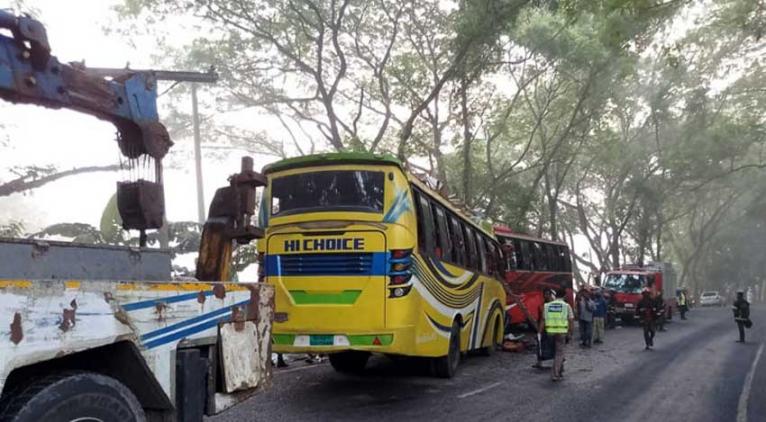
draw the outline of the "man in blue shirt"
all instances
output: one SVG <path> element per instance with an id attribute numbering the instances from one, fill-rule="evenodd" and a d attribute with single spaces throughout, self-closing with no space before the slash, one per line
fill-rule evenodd
<path id="1" fill-rule="evenodd" d="M 593 344 L 599 344 L 603 342 L 604 335 L 605 321 L 607 314 L 607 310 L 608 306 L 601 290 L 600 289 L 596 292 L 594 300 L 593 323 Z"/>

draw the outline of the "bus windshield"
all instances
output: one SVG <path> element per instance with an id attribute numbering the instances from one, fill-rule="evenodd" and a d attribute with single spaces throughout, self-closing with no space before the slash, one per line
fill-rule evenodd
<path id="1" fill-rule="evenodd" d="M 630 274 L 609 274 L 604 285 L 605 288 L 620 292 L 629 293 L 640 293 L 646 284 L 646 279 L 644 275 Z"/>
<path id="2" fill-rule="evenodd" d="M 273 178 L 271 185 L 271 216 L 277 216 L 310 212 L 335 211 L 346 211 L 382 213 L 384 202 L 384 172 L 378 171 L 347 170 L 321 171 L 309 172 Z"/>

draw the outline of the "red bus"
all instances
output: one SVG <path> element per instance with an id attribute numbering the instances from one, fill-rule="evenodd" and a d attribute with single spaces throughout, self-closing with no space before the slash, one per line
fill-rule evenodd
<path id="1" fill-rule="evenodd" d="M 557 293 L 557 297 L 562 297 L 574 307 L 574 295 L 571 259 L 568 246 L 564 243 L 547 240 L 513 232 L 508 227 L 501 225 L 494 225 L 494 233 L 503 247 L 506 264 L 505 278 L 516 298 L 509 297 L 507 311 L 509 323 L 515 325 L 527 323 L 527 312 L 517 303 L 519 299 L 528 312 L 530 318 L 537 322 L 540 318 L 540 310 L 544 301 L 543 292 L 547 289 L 554 289 Z"/>

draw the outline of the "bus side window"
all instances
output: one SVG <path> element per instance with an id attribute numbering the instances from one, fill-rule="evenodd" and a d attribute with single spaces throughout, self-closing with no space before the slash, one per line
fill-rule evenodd
<path id="1" fill-rule="evenodd" d="M 529 241 L 517 239 L 513 241 L 516 245 L 517 256 L 517 260 L 519 264 L 519 269 L 526 270 L 532 270 L 531 257 L 529 247 Z"/>
<path id="2" fill-rule="evenodd" d="M 527 262 L 524 258 L 524 252 L 521 248 L 521 240 L 517 239 L 513 239 L 513 254 L 516 261 L 516 270 L 527 270 Z"/>
<path id="3" fill-rule="evenodd" d="M 563 245 L 562 250 L 562 255 L 564 267 L 564 271 L 566 272 L 570 272 L 572 271 L 572 267 L 571 258 L 568 247 Z"/>
<path id="4" fill-rule="evenodd" d="M 463 222 L 462 222 L 463 236 L 466 247 L 466 264 L 467 268 L 473 271 L 478 271 L 478 255 L 474 232 L 471 227 Z"/>
<path id="5" fill-rule="evenodd" d="M 518 257 L 520 252 L 514 245 L 514 241 L 510 239 L 500 240 L 500 248 L 503 252 L 503 256 L 505 259 L 503 266 L 509 271 L 513 271 L 519 269 L 519 261 Z M 493 242 L 489 242 L 490 248 Z"/>
<path id="6" fill-rule="evenodd" d="M 490 242 L 489 244 L 493 254 L 495 263 L 494 267 L 491 268 L 492 274 L 495 275 L 499 279 L 504 279 L 505 275 L 505 266 L 503 256 L 500 247 L 499 243 L 494 242 Z"/>
<path id="7" fill-rule="evenodd" d="M 435 251 L 435 247 L 434 237 L 435 231 L 433 227 L 433 222 L 429 203 L 426 197 L 420 192 L 416 190 L 413 190 L 417 212 L 417 225 L 419 245 L 419 249 L 426 254 L 433 254 Z"/>
<path id="8" fill-rule="evenodd" d="M 505 264 L 499 255 L 499 248 L 496 246 L 498 245 L 491 240 L 486 240 L 487 248 L 487 259 L 488 273 L 492 276 L 497 277 L 505 271 L 501 268 L 505 268 Z M 510 258 L 507 258 L 509 262 L 510 262 Z"/>
<path id="9" fill-rule="evenodd" d="M 443 260 L 453 261 L 452 255 L 453 251 L 450 235 L 445 213 L 441 205 L 435 202 L 431 202 L 431 208 L 434 215 L 435 224 L 438 240 L 438 249 L 436 255 L 439 259 L 445 259 Z"/>
<path id="10" fill-rule="evenodd" d="M 552 271 L 559 272 L 563 272 L 563 260 L 561 254 L 561 245 L 550 245 L 550 254 L 552 265 Z"/>
<path id="11" fill-rule="evenodd" d="M 449 214 L 450 232 L 454 254 L 453 255 L 454 260 L 453 261 L 456 265 L 465 266 L 466 259 L 465 258 L 465 244 L 462 233 L 461 225 L 459 220 L 451 214 Z"/>
<path id="12" fill-rule="evenodd" d="M 542 244 L 544 252 L 545 268 L 549 271 L 558 271 L 557 257 L 557 253 L 555 251 L 556 246 L 551 244 Z"/>
<path id="13" fill-rule="evenodd" d="M 536 242 L 530 242 L 530 248 L 532 255 L 533 270 L 539 271 L 541 270 L 545 270 L 545 260 L 543 251 L 540 243 Z"/>
<path id="14" fill-rule="evenodd" d="M 561 272 L 565 272 L 569 271 L 567 268 L 567 263 L 568 257 L 567 250 L 566 246 L 560 245 L 557 249 L 558 257 L 559 255 L 560 270 Z"/>
<path id="15" fill-rule="evenodd" d="M 477 232 L 476 235 L 476 243 L 479 251 L 478 255 L 479 261 L 479 271 L 484 274 L 488 274 L 492 273 L 488 269 L 487 260 L 487 246 L 486 239 L 481 234 Z"/>

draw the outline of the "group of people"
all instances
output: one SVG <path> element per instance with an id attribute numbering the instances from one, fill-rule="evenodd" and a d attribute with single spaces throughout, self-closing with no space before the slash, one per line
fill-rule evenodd
<path id="1" fill-rule="evenodd" d="M 601 289 L 581 289 L 576 298 L 576 313 L 580 334 L 580 346 L 586 348 L 590 348 L 592 344 L 602 344 L 605 336 L 605 328 L 608 311 L 608 302 Z"/>
<path id="2" fill-rule="evenodd" d="M 601 290 L 582 289 L 577 295 L 575 307 L 577 312 L 562 298 L 557 298 L 556 292 L 551 289 L 544 292 L 545 302 L 542 308 L 538 329 L 538 337 L 546 336 L 553 343 L 554 353 L 551 380 L 556 381 L 563 379 L 564 348 L 566 344 L 572 339 L 575 317 L 577 317 L 580 330 L 580 345 L 587 349 L 594 343 L 602 343 L 604 338 L 604 325 L 608 312 L 608 300 Z M 657 329 L 663 332 L 666 315 L 666 305 L 660 291 L 653 294 L 649 289 L 642 291 L 642 297 L 636 307 L 636 315 L 642 323 L 645 345 L 645 350 L 652 350 Z M 744 296 L 744 291 L 737 291 L 737 298 L 732 307 L 739 332 L 739 342 L 745 342 L 745 329 L 753 325 L 749 318 L 749 304 Z M 685 319 L 688 308 L 686 295 L 683 291 L 678 303 L 681 319 Z M 536 367 L 541 367 L 541 358 L 539 354 Z"/>
<path id="3" fill-rule="evenodd" d="M 580 333 L 580 345 L 584 348 L 589 348 L 594 344 L 603 343 L 605 336 L 605 328 L 608 309 L 608 301 L 601 290 L 594 290 L 584 289 L 579 292 L 576 301 L 576 313 L 572 308 L 563 298 L 558 298 L 555 290 L 549 289 L 544 292 L 545 302 L 541 311 L 541 316 L 538 326 L 539 337 L 546 336 L 548 341 L 552 343 L 554 351 L 552 371 L 552 381 L 560 381 L 563 377 L 564 349 L 566 344 L 570 342 L 573 337 L 574 327 L 574 320 L 577 319 Z M 536 367 L 541 368 L 541 356 L 538 356 Z"/>

